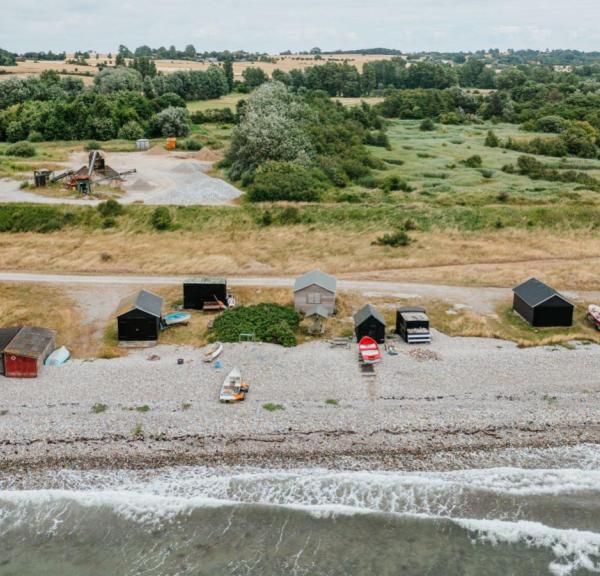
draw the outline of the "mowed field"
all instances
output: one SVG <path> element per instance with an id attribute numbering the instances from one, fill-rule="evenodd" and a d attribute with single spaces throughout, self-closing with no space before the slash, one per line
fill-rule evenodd
<path id="1" fill-rule="evenodd" d="M 279 69 L 285 71 L 296 69 L 302 69 L 331 61 L 338 62 L 346 62 L 354 66 L 361 72 L 365 63 L 376 60 L 390 59 L 392 56 L 372 55 L 338 54 L 330 56 L 324 54 L 319 60 L 311 55 L 272 56 L 269 62 L 255 61 L 234 61 L 234 77 L 241 81 L 243 72 L 247 67 L 258 67 L 262 69 L 270 76 L 274 70 Z M 21 76 L 38 75 L 45 70 L 55 70 L 65 75 L 76 75 L 93 76 L 98 72 L 98 65 L 114 65 L 114 57 L 109 59 L 107 54 L 98 55 L 92 54 L 91 58 L 87 60 L 87 66 L 66 63 L 66 61 L 32 61 L 18 62 L 17 66 L 0 66 L 0 80 L 14 75 Z M 159 72 L 168 73 L 191 70 L 206 70 L 214 63 L 207 61 L 169 60 L 157 60 L 156 65 Z M 67 60 L 71 59 L 73 55 L 68 55 Z M 91 81 L 88 77 L 87 82 Z"/>

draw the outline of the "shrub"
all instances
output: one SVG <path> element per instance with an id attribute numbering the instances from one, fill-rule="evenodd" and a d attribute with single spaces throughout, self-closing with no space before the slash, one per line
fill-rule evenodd
<path id="1" fill-rule="evenodd" d="M 102 148 L 100 143 L 94 140 L 90 140 L 84 147 L 86 151 L 101 150 Z"/>
<path id="2" fill-rule="evenodd" d="M 153 212 L 151 218 L 151 224 L 154 229 L 161 231 L 170 229 L 172 226 L 172 219 L 171 214 L 168 208 L 164 206 L 158 206 Z"/>
<path id="3" fill-rule="evenodd" d="M 270 412 L 280 411 L 285 410 L 284 406 L 280 404 L 268 403 L 266 403 L 262 405 L 263 409 L 264 409 Z"/>
<path id="4" fill-rule="evenodd" d="M 97 207 L 98 212 L 104 217 L 115 217 L 123 214 L 124 210 L 123 206 L 120 203 L 113 199 L 108 200 L 100 203 Z"/>
<path id="5" fill-rule="evenodd" d="M 190 131 L 190 117 L 187 109 L 178 107 L 169 107 L 155 115 L 150 122 L 150 130 L 153 135 L 167 137 L 172 137 L 187 136 Z"/>
<path id="6" fill-rule="evenodd" d="M 300 212 L 297 208 L 292 206 L 288 206 L 283 209 L 278 215 L 278 222 L 283 225 L 289 225 L 298 224 L 302 222 Z"/>
<path id="7" fill-rule="evenodd" d="M 203 148 L 203 144 L 199 141 L 195 139 L 190 138 L 178 144 L 178 148 L 185 150 L 192 151 L 198 151 Z"/>
<path id="8" fill-rule="evenodd" d="M 481 156 L 477 155 L 473 155 L 467 159 L 462 161 L 463 164 L 468 167 L 473 168 L 480 168 L 482 165 L 482 160 Z"/>
<path id="9" fill-rule="evenodd" d="M 44 136 L 41 132 L 37 131 L 31 131 L 28 137 L 28 141 L 33 143 L 37 143 L 45 141 L 44 140 Z"/>
<path id="10" fill-rule="evenodd" d="M 123 125 L 120 129 L 118 133 L 118 138 L 125 140 L 137 140 L 144 137 L 144 131 L 141 125 L 137 122 L 132 120 Z"/>
<path id="11" fill-rule="evenodd" d="M 263 211 L 260 217 L 259 222 L 262 227 L 266 227 L 270 226 L 273 222 L 273 216 L 271 211 L 267 210 L 266 210 L 264 211 Z"/>
<path id="12" fill-rule="evenodd" d="M 388 177 L 383 180 L 380 186 L 384 192 L 400 191 L 409 192 L 414 189 L 405 181 L 398 176 L 394 175 Z"/>
<path id="13" fill-rule="evenodd" d="M 387 233 L 380 237 L 376 239 L 373 243 L 373 245 L 394 247 L 407 246 L 412 242 L 411 238 L 405 230 L 400 230 L 390 234 Z"/>
<path id="14" fill-rule="evenodd" d="M 10 156 L 23 157 L 32 157 L 36 155 L 36 150 L 34 146 L 28 142 L 22 141 L 24 142 L 18 142 L 10 146 L 6 150 L 6 155 Z"/>
<path id="15" fill-rule="evenodd" d="M 485 142 L 485 146 L 494 148 L 499 146 L 500 145 L 500 141 L 499 139 L 493 130 L 489 130 L 486 137 Z"/>
<path id="16" fill-rule="evenodd" d="M 568 125 L 568 121 L 560 116 L 556 115 L 550 115 L 539 118 L 533 122 L 533 129 L 538 132 L 555 133 L 559 133 L 563 131 Z"/>
<path id="17" fill-rule="evenodd" d="M 435 124 L 431 118 L 424 118 L 420 124 L 419 129 L 422 131 L 435 131 L 436 127 L 435 128 Z"/>
<path id="18" fill-rule="evenodd" d="M 91 412 L 95 414 L 103 413 L 104 412 L 108 409 L 108 405 L 101 403 L 95 403 L 91 408 Z"/>
<path id="19" fill-rule="evenodd" d="M 253 333 L 258 341 L 269 342 L 288 347 L 295 346 L 296 342 L 295 332 L 298 328 L 300 320 L 299 314 L 291 307 L 272 304 L 260 304 L 251 306 L 240 306 L 226 310 L 223 314 L 215 319 L 213 327 L 213 339 L 228 342 L 237 342 L 241 333 Z"/>
<path id="20" fill-rule="evenodd" d="M 487 169 L 481 169 L 480 172 L 485 179 L 490 179 L 492 178 L 494 173 L 493 170 Z"/>
<path id="21" fill-rule="evenodd" d="M 102 228 L 104 229 L 108 229 L 116 227 L 117 223 L 116 219 L 112 217 L 108 217 L 103 220 L 102 224 Z"/>
<path id="22" fill-rule="evenodd" d="M 510 197 L 510 195 L 508 191 L 502 191 L 498 193 L 497 197 L 496 197 L 498 201 L 504 203 L 508 201 Z"/>
<path id="23" fill-rule="evenodd" d="M 270 201 L 299 201 L 312 202 L 320 200 L 322 192 L 325 187 L 325 176 L 320 170 L 303 166 L 293 162 L 269 161 L 257 170 L 252 184 L 248 193 L 248 199 L 253 202 Z"/>
<path id="24" fill-rule="evenodd" d="M 30 205 L 26 206 L 12 205 L 2 205 L 0 208 L 0 232 L 34 232 L 45 233 L 59 230 L 63 228 L 66 223 L 67 216 L 57 208 L 50 206 L 42 206 Z"/>

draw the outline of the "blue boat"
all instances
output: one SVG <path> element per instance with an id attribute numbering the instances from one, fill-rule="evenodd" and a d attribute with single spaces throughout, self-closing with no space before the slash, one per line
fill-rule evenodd
<path id="1" fill-rule="evenodd" d="M 59 366 L 64 364 L 70 357 L 70 352 L 64 345 L 54 351 L 48 356 L 44 362 L 45 366 Z"/>
<path id="2" fill-rule="evenodd" d="M 165 326 L 172 326 L 188 324 L 191 318 L 191 314 L 184 312 L 177 312 L 165 315 L 163 319 Z"/>

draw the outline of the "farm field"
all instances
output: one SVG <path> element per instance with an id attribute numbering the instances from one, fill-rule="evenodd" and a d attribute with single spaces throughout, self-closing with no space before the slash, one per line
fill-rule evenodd
<path id="1" fill-rule="evenodd" d="M 324 55 L 319 59 L 315 60 L 314 56 L 308 55 L 271 56 L 272 62 L 250 61 L 234 61 L 234 77 L 241 81 L 243 72 L 247 67 L 257 67 L 262 69 L 270 76 L 275 69 L 286 71 L 294 69 L 302 69 L 331 61 L 336 62 L 346 62 L 355 66 L 360 72 L 365 63 L 372 61 L 390 59 L 390 56 L 374 55 L 338 54 L 334 55 Z M 97 64 L 114 65 L 114 54 L 112 60 L 105 54 L 100 54 L 98 58 L 93 54 L 87 61 L 88 66 L 84 66 L 80 64 L 68 64 L 64 61 L 35 61 L 29 60 L 17 63 L 17 66 L 0 66 L 0 81 L 13 75 L 21 77 L 40 74 L 46 70 L 55 70 L 64 75 L 93 76 L 98 72 Z M 167 74 L 178 71 L 201 70 L 207 70 L 213 63 L 206 61 L 172 60 L 156 60 L 157 71 Z M 67 55 L 68 61 L 73 55 Z M 87 78 L 87 82 L 91 82 L 91 78 Z"/>

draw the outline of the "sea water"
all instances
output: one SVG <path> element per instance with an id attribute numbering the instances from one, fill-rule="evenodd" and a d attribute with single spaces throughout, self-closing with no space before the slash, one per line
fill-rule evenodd
<path id="1" fill-rule="evenodd" d="M 352 471 L 304 468 L 279 470 L 243 467 L 176 467 L 147 471 L 79 471 L 41 472 L 18 478 L 7 476 L 0 478 L 0 576 L 97 576 L 146 575 L 177 576 L 254 575 L 459 576 L 579 575 L 600 573 L 600 447 L 590 445 L 535 455 L 531 466 L 508 466 L 439 472 Z"/>

